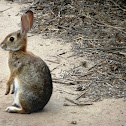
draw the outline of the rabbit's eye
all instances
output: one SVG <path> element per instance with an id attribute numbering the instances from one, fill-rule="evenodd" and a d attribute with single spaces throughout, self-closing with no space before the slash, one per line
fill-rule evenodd
<path id="1" fill-rule="evenodd" d="M 14 41 L 14 37 L 10 37 L 10 41 L 13 42 Z"/>

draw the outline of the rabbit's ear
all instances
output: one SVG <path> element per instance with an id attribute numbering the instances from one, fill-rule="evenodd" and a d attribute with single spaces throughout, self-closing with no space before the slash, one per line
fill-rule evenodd
<path id="1" fill-rule="evenodd" d="M 21 33 L 24 35 L 26 35 L 28 31 L 32 28 L 33 22 L 33 12 L 29 10 L 29 11 L 26 12 L 21 18 Z"/>

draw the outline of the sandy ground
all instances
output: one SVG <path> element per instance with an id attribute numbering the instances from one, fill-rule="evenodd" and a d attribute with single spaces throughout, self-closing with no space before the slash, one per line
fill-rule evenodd
<path id="1" fill-rule="evenodd" d="M 9 71 L 7 62 L 8 52 L 4 51 L 5 50 L 0 49 L 0 126 L 60 126 L 70 126 L 74 125 L 83 126 L 126 126 L 126 102 L 122 99 L 110 99 L 104 100 L 101 102 L 94 103 L 93 105 L 79 107 L 81 106 L 64 106 L 65 101 L 65 97 L 71 98 L 75 98 L 75 95 L 72 95 L 68 93 L 70 92 L 79 94 L 79 92 L 73 92 L 74 88 L 74 86 L 68 86 L 60 84 L 55 84 L 54 82 L 54 89 L 53 94 L 50 101 L 43 111 L 41 112 L 26 115 L 18 114 L 13 114 L 5 112 L 6 107 L 11 105 L 13 101 L 13 96 L 14 95 L 10 94 L 6 96 L 4 95 L 5 91 L 5 85 L 7 81 L 9 75 Z M 74 62 L 74 58 L 69 61 L 65 61 L 65 56 L 69 56 L 73 52 L 70 52 L 71 48 L 71 44 L 65 44 L 62 40 L 50 39 L 45 38 L 38 35 L 33 35 L 29 34 L 28 43 L 28 50 L 41 57 L 49 66 L 51 70 L 53 70 L 52 74 L 56 76 L 56 77 L 60 76 L 61 70 L 62 68 L 62 71 L 72 67 L 71 62 Z M 20 10 L 24 7 L 29 5 L 19 5 L 15 3 L 12 4 L 4 2 L 5 1 L 0 1 L 0 40 L 2 41 L 7 34 L 14 31 L 19 29 L 20 15 L 21 15 Z M 58 64 L 53 63 L 49 62 L 50 58 L 52 60 L 59 54 L 66 51 L 69 52 L 62 58 L 58 61 L 62 64 L 58 69 Z M 57 69 L 53 69 L 56 68 L 57 66 Z M 5 10 L 7 11 L 2 11 Z"/>

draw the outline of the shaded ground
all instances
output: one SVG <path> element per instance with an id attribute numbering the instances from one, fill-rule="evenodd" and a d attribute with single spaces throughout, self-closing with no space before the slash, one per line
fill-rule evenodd
<path id="1" fill-rule="evenodd" d="M 35 125 L 39 126 L 43 125 L 48 126 L 68 126 L 76 124 L 76 125 L 81 126 L 85 125 L 88 126 L 102 126 L 100 125 L 109 126 L 126 126 L 126 105 L 124 99 L 112 99 L 104 100 L 101 102 L 93 103 L 93 105 L 85 106 L 81 106 L 74 104 L 64 99 L 66 98 L 71 99 L 76 99 L 84 91 L 75 91 L 79 85 L 67 85 L 61 84 L 61 82 L 69 84 L 73 84 L 73 81 L 67 81 L 63 82 L 61 79 L 56 80 L 67 75 L 68 71 L 74 67 L 76 67 L 85 61 L 86 61 L 87 65 L 82 70 L 86 72 L 95 65 L 94 61 L 88 60 L 86 56 L 77 58 L 70 55 L 74 55 L 72 48 L 74 46 L 70 43 L 66 43 L 64 40 L 57 38 L 48 38 L 44 36 L 39 35 L 35 35 L 30 32 L 28 40 L 28 50 L 32 51 L 35 54 L 41 57 L 49 66 L 52 72 L 53 80 L 58 83 L 54 83 L 54 91 L 51 100 L 42 112 L 30 114 L 31 115 L 12 114 L 5 112 L 6 107 L 12 104 L 13 100 L 13 95 L 10 94 L 7 96 L 4 95 L 5 91 L 5 85 L 7 81 L 9 75 L 9 71 L 7 65 L 7 60 L 8 52 L 4 51 L 5 50 L 0 49 L 0 126 L 31 126 Z M 0 34 L 1 42 L 7 34 L 16 30 L 19 28 L 20 16 L 21 14 L 20 10 L 24 9 L 24 8 L 29 6 L 29 4 L 23 4 L 19 5 L 14 3 L 12 4 L 0 1 L 0 29 L 1 33 Z M 79 100 L 82 101 L 82 104 L 89 100 L 81 97 Z"/>

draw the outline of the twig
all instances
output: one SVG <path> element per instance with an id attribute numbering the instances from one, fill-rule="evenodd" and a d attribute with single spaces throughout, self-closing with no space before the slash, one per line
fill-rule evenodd
<path id="1" fill-rule="evenodd" d="M 71 79 L 69 78 L 61 79 L 63 78 L 53 78 L 54 81 L 60 81 L 58 80 L 62 81 L 66 80 L 64 81 L 77 82 L 86 82 L 84 81 L 88 82 L 86 81 L 91 81 L 91 79 L 79 79 L 79 80 L 72 78 Z"/>
<path id="2" fill-rule="evenodd" d="M 87 91 L 89 91 L 90 88 L 88 88 L 92 85 L 90 83 L 86 90 L 77 97 L 76 100 L 80 99 L 83 95 L 84 96 Z"/>
<path id="3" fill-rule="evenodd" d="M 87 91 L 86 89 L 84 92 L 79 95 L 76 99 L 77 100 L 81 98 L 83 96 L 84 96 Z"/>
<path id="4" fill-rule="evenodd" d="M 98 39 L 94 38 L 90 39 L 82 37 L 77 37 L 79 38 L 75 38 L 74 40 L 78 40 L 81 39 L 87 41 L 85 40 L 89 41 L 93 41 L 104 40 L 109 40 L 107 39 Z"/>
<path id="5" fill-rule="evenodd" d="M 31 3 L 33 2 L 31 1 L 26 1 L 28 2 L 24 2 L 24 4 Z"/>
<path id="6" fill-rule="evenodd" d="M 68 52 L 63 52 L 59 54 L 57 55 L 63 55 L 67 53 Z"/>
<path id="7" fill-rule="evenodd" d="M 126 81 L 118 77 L 113 73 L 109 73 L 111 72 L 107 73 L 113 76 L 113 78 L 126 85 Z"/>
<path id="8" fill-rule="evenodd" d="M 61 55 L 58 55 L 56 56 L 62 59 L 65 59 L 66 61 L 69 60 Z"/>
<path id="9" fill-rule="evenodd" d="M 58 64 L 60 63 L 55 61 L 49 60 L 47 59 L 46 61 Z"/>
<path id="10" fill-rule="evenodd" d="M 62 65 L 63 64 L 59 64 L 59 65 L 55 67 L 50 71 L 52 72 L 56 69 Z"/>
<path id="11" fill-rule="evenodd" d="M 71 31 L 69 30 L 72 30 L 70 28 L 59 25 L 58 24 L 58 28 L 62 29 L 60 28 L 67 30 Z"/>
<path id="12" fill-rule="evenodd" d="M 75 94 L 61 89 L 57 89 L 60 91 L 73 95 L 77 95 L 79 94 Z"/>
<path id="13" fill-rule="evenodd" d="M 96 64 L 94 65 L 87 70 L 89 71 L 97 66 L 99 64 Z"/>
<path id="14" fill-rule="evenodd" d="M 103 68 L 103 64 L 104 65 L 108 63 L 102 60 L 100 60 L 99 63 L 95 64 L 87 70 L 89 71 L 96 67 L 102 66 Z"/>
<path id="15" fill-rule="evenodd" d="M 96 72 L 93 71 L 89 71 L 91 72 L 84 73 L 83 75 L 79 74 L 71 74 L 71 76 L 76 76 L 81 77 L 85 77 L 94 73 Z"/>
<path id="16" fill-rule="evenodd" d="M 114 54 L 125 57 L 126 55 L 126 53 L 120 52 L 119 51 L 115 52 L 109 51 L 108 53 Z"/>
<path id="17" fill-rule="evenodd" d="M 85 103 L 79 103 L 75 101 L 65 97 L 65 101 L 66 100 L 70 102 L 79 106 L 93 105 L 92 104 L 94 103 L 87 103 L 89 102 Z"/>
<path id="18" fill-rule="evenodd" d="M 54 83 L 58 83 L 70 85 L 75 85 L 75 83 L 71 82 L 73 81 L 69 82 L 65 82 L 57 80 L 53 80 Z"/>
<path id="19" fill-rule="evenodd" d="M 78 54 L 73 54 L 69 56 L 66 58 L 70 58 L 76 56 Z"/>
<path id="20" fill-rule="evenodd" d="M 118 52 L 121 54 L 119 55 L 123 55 L 126 56 L 126 53 L 122 52 Z"/>
<path id="21" fill-rule="evenodd" d="M 0 12 L 3 12 L 8 10 L 12 8 L 13 7 L 10 7 L 6 9 L 1 11 Z"/>
<path id="22" fill-rule="evenodd" d="M 28 35 L 28 37 L 31 37 L 36 35 L 34 34 L 30 34 L 32 35 Z"/>
<path id="23" fill-rule="evenodd" d="M 61 29 L 61 28 L 64 29 L 69 32 L 76 31 L 77 33 L 81 33 L 81 32 L 76 30 L 75 28 L 71 27 L 66 27 L 59 25 L 58 24 L 58 28 Z"/>
<path id="24" fill-rule="evenodd" d="M 121 5 L 119 5 L 115 2 L 112 0 L 110 0 L 111 2 L 115 4 L 115 5 L 119 7 L 119 9 L 124 10 L 122 11 L 126 11 L 126 9 L 124 9 L 121 7 L 119 6 Z"/>

